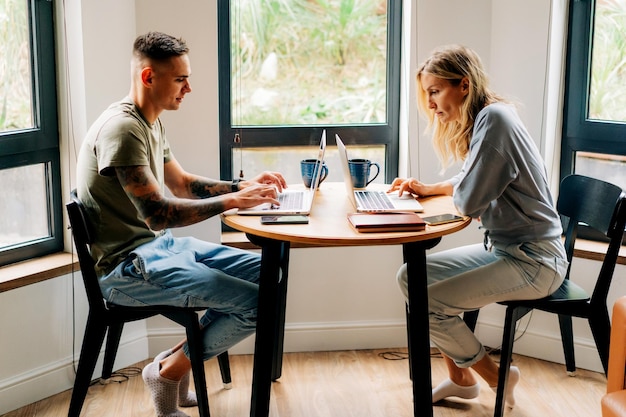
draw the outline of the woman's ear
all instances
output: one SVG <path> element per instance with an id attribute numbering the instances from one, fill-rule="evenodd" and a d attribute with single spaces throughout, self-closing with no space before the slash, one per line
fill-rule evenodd
<path id="1" fill-rule="evenodd" d="M 469 94 L 469 90 L 470 84 L 469 80 L 467 77 L 463 77 L 463 78 L 461 81 L 461 85 L 462 93 L 465 94 Z"/>

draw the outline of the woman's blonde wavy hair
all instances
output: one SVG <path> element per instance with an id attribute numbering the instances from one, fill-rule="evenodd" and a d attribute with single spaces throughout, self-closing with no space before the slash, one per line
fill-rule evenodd
<path id="1" fill-rule="evenodd" d="M 426 116 L 428 122 L 427 131 L 432 131 L 434 148 L 444 169 L 452 163 L 459 160 L 464 160 L 467 156 L 475 119 L 480 110 L 489 104 L 505 100 L 488 88 L 488 77 L 484 70 L 480 57 L 471 49 L 458 45 L 448 45 L 434 51 L 431 55 L 419 68 L 417 74 L 417 95 L 418 107 L 422 115 Z M 447 123 L 440 123 L 433 110 L 429 108 L 428 92 L 423 89 L 421 83 L 421 76 L 425 73 L 447 80 L 454 86 L 458 86 L 464 78 L 468 79 L 469 91 L 461 107 L 459 120 Z"/>

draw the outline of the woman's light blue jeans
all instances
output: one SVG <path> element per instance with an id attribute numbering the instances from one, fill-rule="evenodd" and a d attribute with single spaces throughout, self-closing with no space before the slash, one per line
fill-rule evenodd
<path id="1" fill-rule="evenodd" d="M 564 249 L 560 238 L 552 240 L 503 245 L 494 241 L 492 250 L 486 250 L 483 244 L 472 245 L 439 252 L 427 256 L 427 274 L 429 305 L 430 340 L 460 367 L 470 367 L 485 356 L 485 348 L 466 325 L 459 315 L 466 311 L 471 311 L 499 301 L 542 298 L 551 294 L 559 288 L 566 274 L 568 265 Z M 408 298 L 408 290 L 406 264 L 398 272 L 397 277 L 398 283 L 404 295 Z"/>
<path id="2" fill-rule="evenodd" d="M 260 255 L 234 248 L 202 241 L 191 237 L 175 238 L 168 231 L 154 240 L 138 247 L 109 274 L 100 278 L 100 284 L 105 298 L 111 303 L 130 306 L 153 305 L 187 306 L 208 308 L 200 319 L 204 343 L 204 360 L 212 358 L 254 333 L 256 326 L 259 275 L 261 260 Z M 188 357 L 189 353 L 186 343 L 183 348 Z"/>

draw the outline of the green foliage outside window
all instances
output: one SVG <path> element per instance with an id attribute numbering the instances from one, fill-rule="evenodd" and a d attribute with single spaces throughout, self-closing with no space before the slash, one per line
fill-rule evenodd
<path id="1" fill-rule="evenodd" d="M 386 123 L 387 41 L 387 0 L 252 0 L 247 1 L 231 1 L 231 36 L 233 97 L 232 104 L 233 124 L 244 126 L 323 124 Z"/>
<path id="2" fill-rule="evenodd" d="M 589 117 L 593 119 L 616 121 L 626 121 L 626 0 L 602 0 L 597 2 L 596 9 L 593 45 L 591 86 L 589 108 Z"/>
<path id="3" fill-rule="evenodd" d="M 24 0 L 0 0 L 0 132 L 28 128 L 33 126 L 31 98 L 31 58 L 29 42 L 28 2 Z"/>

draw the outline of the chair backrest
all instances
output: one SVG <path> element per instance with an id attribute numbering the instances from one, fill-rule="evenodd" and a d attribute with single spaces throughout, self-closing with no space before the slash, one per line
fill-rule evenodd
<path id="1" fill-rule="evenodd" d="M 67 211 L 81 270 L 81 272 L 90 308 L 101 309 L 106 309 L 103 297 L 95 270 L 95 263 L 90 253 L 89 246 L 92 241 L 92 235 L 83 204 L 78 198 L 76 190 L 71 191 L 71 199 L 66 205 Z"/>
<path id="2" fill-rule="evenodd" d="M 609 242 L 608 248 L 594 290 L 591 301 L 597 300 L 601 303 L 605 303 L 622 242 L 626 220 L 626 195 L 621 188 L 613 184 L 600 180 L 580 175 L 571 175 L 563 179 L 561 183 L 557 207 L 558 212 L 567 218 L 565 229 L 565 247 L 570 265 L 573 257 L 574 247 L 577 236 L 579 224 L 585 224 L 605 236 Z M 569 279 L 569 269 L 567 276 Z"/>

